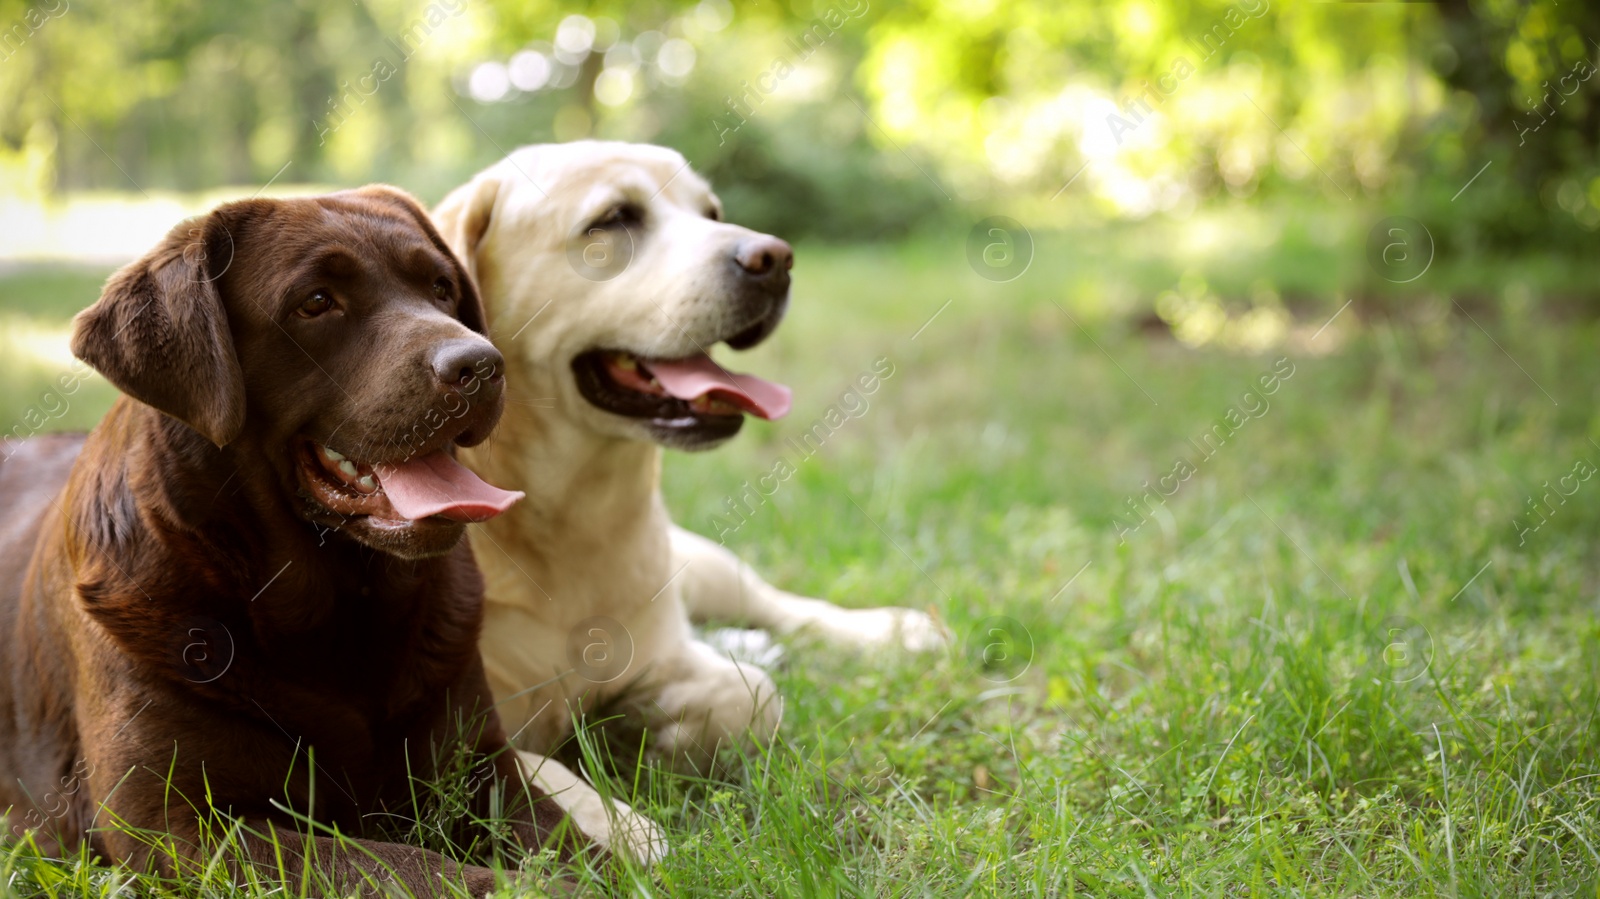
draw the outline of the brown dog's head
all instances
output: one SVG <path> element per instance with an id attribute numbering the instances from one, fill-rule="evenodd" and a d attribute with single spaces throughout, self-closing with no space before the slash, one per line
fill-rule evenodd
<path id="1" fill-rule="evenodd" d="M 441 554 L 458 542 L 466 522 L 492 517 L 520 496 L 485 484 L 453 460 L 450 448 L 481 443 L 498 421 L 503 401 L 503 360 L 484 335 L 484 312 L 471 280 L 412 198 L 392 187 L 375 186 L 313 198 L 236 201 L 176 227 L 156 249 L 111 277 L 100 300 L 76 318 L 71 349 L 128 395 L 161 411 L 231 452 L 240 469 L 259 468 L 306 520 L 341 530 L 369 546 L 411 559 Z"/>
<path id="2" fill-rule="evenodd" d="M 514 359 L 519 387 L 557 402 L 544 421 L 559 419 L 592 434 L 655 442 L 680 449 L 707 449 L 739 431 L 746 413 L 771 420 L 789 411 L 788 388 L 721 368 L 709 354 L 720 342 L 737 351 L 757 346 L 773 333 L 787 310 L 793 253 L 785 241 L 722 220 L 721 202 L 681 155 L 664 147 L 615 142 L 581 141 L 521 148 L 448 196 L 434 212 L 442 233 L 475 273 L 504 350 Z"/>

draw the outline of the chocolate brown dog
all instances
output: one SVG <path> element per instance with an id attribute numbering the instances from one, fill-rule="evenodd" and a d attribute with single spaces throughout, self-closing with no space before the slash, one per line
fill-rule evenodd
<path id="1" fill-rule="evenodd" d="M 493 517 L 521 496 L 487 485 L 454 461 L 452 448 L 483 442 L 501 415 L 504 362 L 484 336 L 484 314 L 472 282 L 412 199 L 393 188 L 371 187 L 311 199 L 237 201 L 174 229 L 159 247 L 111 277 L 100 300 L 76 318 L 72 350 L 126 393 L 89 437 L 35 437 L 0 467 L 6 513 L 0 523 L 0 809 L 14 833 L 31 832 L 46 851 L 70 850 L 84 840 L 105 859 L 182 877 L 209 863 L 220 812 L 242 821 L 243 864 L 269 880 L 312 883 L 312 894 L 372 892 L 395 880 L 420 897 L 446 894 L 446 880 L 481 896 L 495 885 L 490 868 L 458 865 L 422 848 L 374 840 L 380 825 L 418 817 L 416 779 L 472 767 L 472 815 L 507 820 L 516 844 L 537 849 L 563 821 L 556 805 L 526 787 L 491 700 L 477 649 L 483 585 L 463 536 L 467 522 Z"/>

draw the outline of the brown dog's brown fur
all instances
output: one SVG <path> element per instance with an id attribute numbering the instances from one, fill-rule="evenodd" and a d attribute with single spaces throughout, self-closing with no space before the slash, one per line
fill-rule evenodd
<path id="1" fill-rule="evenodd" d="M 418 816 L 411 777 L 431 780 L 463 752 L 477 773 L 473 813 L 510 819 L 517 844 L 537 849 L 561 820 L 553 804 L 525 788 L 491 700 L 476 647 L 482 612 L 482 582 L 458 526 L 430 520 L 400 531 L 342 517 L 317 503 L 302 484 L 295 441 L 334 443 L 375 463 L 483 439 L 500 414 L 498 378 L 459 415 L 429 414 L 441 395 L 425 356 L 443 342 L 482 339 L 483 313 L 470 281 L 412 199 L 392 189 L 371 188 L 318 198 L 235 202 L 174 230 L 160 247 L 112 277 L 101 299 L 77 320 L 73 349 L 127 394 L 87 439 L 63 435 L 32 438 L 0 466 L 0 494 L 8 498 L 0 530 L 0 810 L 15 831 L 31 829 L 46 851 L 69 850 L 83 841 L 106 859 L 180 876 L 208 863 L 202 832 L 218 811 L 245 821 L 243 844 L 264 877 L 318 883 L 310 892 L 373 892 L 391 878 L 421 897 L 445 893 L 442 876 L 481 896 L 494 885 L 490 869 L 456 864 L 421 848 L 373 840 L 379 826 Z M 339 321 L 307 324 L 291 314 L 308 284 L 334 285 L 345 308 Z M 362 850 L 308 830 L 298 814 L 361 840 Z M 429 292 L 442 277 L 453 286 L 448 303 Z M 129 829 L 170 836 L 171 852 Z M 398 433 L 423 441 L 400 450 Z"/>

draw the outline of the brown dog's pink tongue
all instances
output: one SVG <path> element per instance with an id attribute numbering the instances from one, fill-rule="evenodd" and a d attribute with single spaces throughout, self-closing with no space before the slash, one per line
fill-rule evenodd
<path id="1" fill-rule="evenodd" d="M 392 507 L 404 518 L 414 521 L 437 515 L 457 522 L 479 522 L 495 517 L 524 497 L 525 493 L 503 490 L 488 484 L 445 452 L 440 451 L 395 464 L 380 464 L 373 467 Z"/>
<path id="2" fill-rule="evenodd" d="M 718 365 L 706 353 L 680 360 L 650 360 L 643 363 L 670 395 L 683 400 L 693 400 L 710 392 L 750 413 L 767 420 L 781 418 L 791 409 L 792 393 L 788 387 L 748 375 L 729 372 Z"/>

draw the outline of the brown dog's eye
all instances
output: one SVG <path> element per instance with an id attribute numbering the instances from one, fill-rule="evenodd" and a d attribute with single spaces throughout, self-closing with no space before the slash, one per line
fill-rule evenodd
<path id="1" fill-rule="evenodd" d="M 435 299 L 442 301 L 447 301 L 453 297 L 453 285 L 449 279 L 441 277 L 434 282 L 432 286 L 432 292 Z"/>
<path id="2" fill-rule="evenodd" d="M 335 304 L 330 294 L 322 290 L 316 290 L 296 310 L 297 314 L 304 318 L 313 318 L 321 315 L 333 309 Z"/>

